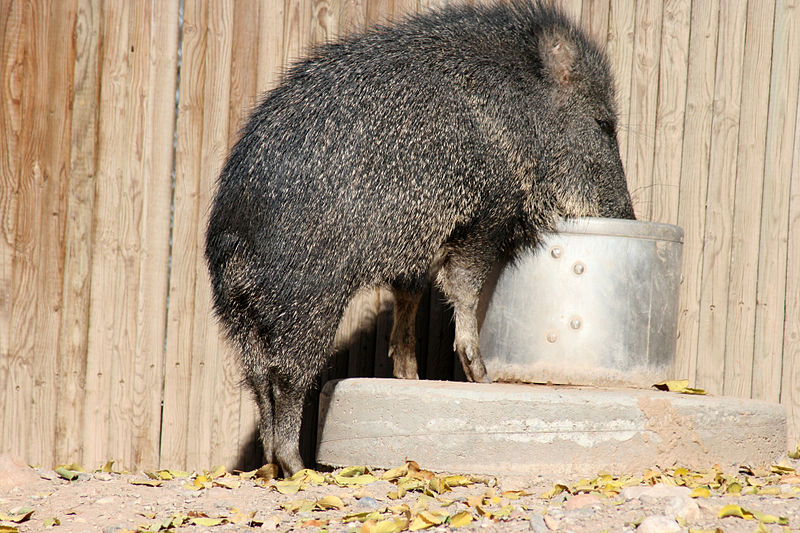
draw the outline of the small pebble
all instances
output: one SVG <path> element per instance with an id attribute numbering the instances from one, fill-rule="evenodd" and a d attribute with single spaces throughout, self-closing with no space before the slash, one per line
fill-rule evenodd
<path id="1" fill-rule="evenodd" d="M 642 521 L 636 529 L 637 533 L 681 533 L 681 526 L 674 520 L 662 515 L 653 515 Z"/>
<path id="2" fill-rule="evenodd" d="M 558 530 L 561 524 L 561 520 L 550 514 L 546 514 L 542 517 L 548 529 L 553 530 Z"/>
<path id="3" fill-rule="evenodd" d="M 597 504 L 600 504 L 600 499 L 598 496 L 591 494 L 578 494 L 568 499 L 564 505 L 564 509 L 569 510 L 578 509 L 590 506 Z"/>
<path id="4" fill-rule="evenodd" d="M 538 514 L 534 514 L 530 519 L 530 529 L 535 533 L 546 533 L 548 529 L 546 524 L 542 515 Z"/>
<path id="5" fill-rule="evenodd" d="M 701 515 L 699 506 L 693 499 L 689 498 L 673 497 L 675 498 L 670 499 L 665 508 L 665 514 L 668 516 L 672 516 L 683 519 L 687 523 L 693 523 L 698 521 Z"/>
<path id="6" fill-rule="evenodd" d="M 369 496 L 365 496 L 358 500 L 358 506 L 363 507 L 369 509 L 373 509 L 378 508 L 380 504 L 375 498 Z"/>
<path id="7" fill-rule="evenodd" d="M 660 483 L 652 486 L 637 486 L 625 487 L 622 491 L 621 496 L 627 500 L 634 499 L 639 499 L 645 503 L 652 503 L 660 499 L 664 499 L 676 497 L 688 497 L 691 492 L 689 488 L 685 487 L 664 485 Z"/>
<path id="8" fill-rule="evenodd" d="M 101 481 L 110 481 L 114 478 L 113 477 L 110 473 L 104 472 L 98 472 L 94 474 L 94 479 Z"/>

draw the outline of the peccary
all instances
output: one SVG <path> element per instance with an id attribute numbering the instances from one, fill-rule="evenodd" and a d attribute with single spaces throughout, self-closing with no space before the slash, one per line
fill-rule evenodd
<path id="1" fill-rule="evenodd" d="M 604 53 L 555 7 L 519 0 L 508 5 L 448 7 L 363 31 L 317 47 L 286 71 L 281 84 L 266 94 L 245 125 L 222 170 L 207 229 L 206 254 L 213 290 L 214 308 L 229 337 L 239 346 L 245 381 L 253 391 L 260 411 L 259 431 L 266 462 L 277 462 L 287 475 L 303 467 L 298 445 L 302 408 L 306 394 L 331 357 L 334 334 L 348 302 L 364 287 L 389 286 L 395 295 L 395 322 L 389 345 L 396 377 L 417 378 L 413 325 L 419 296 L 428 279 L 437 285 L 455 310 L 455 349 L 469 380 L 488 381 L 479 349 L 476 307 L 484 280 L 495 263 L 539 242 L 541 232 L 553 230 L 556 217 L 599 216 L 634 218 L 617 143 L 613 82 Z"/>

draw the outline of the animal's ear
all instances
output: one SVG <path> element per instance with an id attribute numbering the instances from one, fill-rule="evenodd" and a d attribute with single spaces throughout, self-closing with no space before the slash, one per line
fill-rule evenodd
<path id="1" fill-rule="evenodd" d="M 578 53 L 577 47 L 568 34 L 567 30 L 558 30 L 551 32 L 546 32 L 539 41 L 539 52 L 546 75 L 550 77 L 558 87 L 565 89 L 576 81 L 576 65 Z"/>

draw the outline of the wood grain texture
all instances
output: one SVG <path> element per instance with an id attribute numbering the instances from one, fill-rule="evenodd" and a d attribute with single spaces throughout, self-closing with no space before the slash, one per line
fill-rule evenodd
<path id="1" fill-rule="evenodd" d="M 20 297 L 22 289 L 17 283 L 14 266 L 18 262 L 16 236 L 20 194 L 20 139 L 24 128 L 23 97 L 26 90 L 32 90 L 30 76 L 26 76 L 23 15 L 21 3 L 0 3 L 0 87 L 0 167 L 0 430 L 5 437 L 0 445 L 3 451 L 24 449 L 25 432 L 17 430 L 25 404 L 19 403 L 26 398 L 21 396 L 19 367 L 16 354 L 18 334 L 15 330 L 18 324 L 16 303 Z"/>
<path id="2" fill-rule="evenodd" d="M 238 408 L 238 387 L 232 388 L 230 366 L 234 360 L 228 359 L 231 351 L 222 337 L 211 310 L 211 290 L 203 255 L 206 220 L 215 182 L 230 144 L 229 136 L 230 68 L 231 63 L 233 20 L 233 2 L 209 3 L 204 26 L 210 38 L 206 41 L 204 61 L 205 71 L 202 117 L 202 136 L 199 153 L 200 173 L 193 178 L 198 180 L 198 205 L 200 209 L 194 236 L 197 249 L 196 278 L 194 289 L 194 321 L 196 325 L 193 332 L 192 347 L 195 355 L 192 359 L 188 418 L 191 434 L 187 449 L 187 467 L 196 468 L 204 464 L 224 463 L 231 454 L 229 428 L 235 407 Z"/>
<path id="3" fill-rule="evenodd" d="M 202 249 L 198 247 L 201 215 L 208 207 L 200 204 L 201 151 L 204 128 L 203 118 L 205 85 L 205 51 L 207 42 L 205 3 L 201 0 L 186 0 L 182 30 L 182 55 L 177 126 L 175 164 L 175 187 L 173 195 L 174 222 L 173 226 L 172 263 L 169 292 L 170 302 L 167 324 L 167 343 L 161 441 L 161 465 L 187 468 L 187 443 L 195 438 L 189 418 L 191 387 L 196 386 L 192 381 L 192 368 L 195 360 L 205 356 L 205 352 L 194 353 L 195 297 L 199 266 L 202 262 Z M 206 327 L 211 318 L 207 317 L 197 328 Z"/>
<path id="4" fill-rule="evenodd" d="M 682 147 L 684 132 L 686 97 L 688 70 L 688 56 L 691 15 L 691 0 L 669 0 L 663 4 L 656 118 L 655 139 L 652 170 L 652 185 L 650 189 L 650 220 L 673 224 L 677 224 L 681 173 Z"/>
<path id="5" fill-rule="evenodd" d="M 710 155 L 703 256 L 703 282 L 701 287 L 699 345 L 702 355 L 698 357 L 696 378 L 698 386 L 713 394 L 722 393 L 724 386 L 725 343 L 728 303 L 731 240 L 736 174 L 735 162 L 738 149 L 739 125 L 741 106 L 741 89 L 746 11 L 747 4 L 720 2 L 719 26 Z"/>
<path id="6" fill-rule="evenodd" d="M 626 173 L 635 211 L 639 217 L 645 220 L 652 220 L 652 194 L 654 174 L 653 169 L 655 146 L 656 117 L 659 91 L 659 60 L 661 53 L 661 40 L 662 6 L 655 2 L 637 2 L 635 12 L 635 30 L 633 46 L 633 58 L 629 102 Z"/>
<path id="7" fill-rule="evenodd" d="M 680 297 L 680 310 L 678 320 L 679 334 L 676 357 L 675 374 L 695 380 L 698 357 L 706 357 L 706 349 L 700 350 L 698 345 L 700 306 L 700 297 L 703 281 L 703 258 L 705 227 L 705 210 L 708 186 L 715 73 L 707 66 L 714 63 L 717 53 L 719 2 L 692 2 L 688 69 L 682 147 L 681 174 L 678 213 L 678 223 L 684 230 L 684 241 L 682 267 L 683 274 Z"/>
<path id="8" fill-rule="evenodd" d="M 724 382 L 723 391 L 727 395 L 750 397 L 754 358 L 761 359 L 768 354 L 754 354 L 754 334 L 760 234 L 759 227 L 762 216 L 762 191 L 764 176 L 768 106 L 770 98 L 770 78 L 773 35 L 774 2 L 748 2 L 741 95 L 742 100 L 736 168 L 736 180 L 730 258 L 730 281 L 725 289 L 728 293 Z M 775 401 L 779 397 L 776 390 Z M 780 352 L 776 356 L 780 360 Z"/>
<path id="9" fill-rule="evenodd" d="M 56 422 L 56 438 L 54 458 L 55 464 L 67 464 L 81 459 L 84 421 L 82 400 L 85 393 L 86 363 L 88 348 L 92 239 L 96 174 L 99 83 L 98 59 L 99 55 L 101 4 L 99 0 L 78 0 L 75 21 L 75 61 L 73 77 L 72 119 L 65 244 L 63 307 L 59 347 L 59 371 L 58 390 L 59 404 Z"/>
<path id="10" fill-rule="evenodd" d="M 581 17 L 581 25 L 599 44 L 605 47 L 608 37 L 609 20 L 610 0 L 584 0 L 582 4 Z"/>
<path id="11" fill-rule="evenodd" d="M 636 133 L 630 130 L 636 126 L 631 124 L 630 107 L 630 96 L 632 88 L 632 73 L 635 27 L 635 3 L 628 0 L 611 0 L 609 16 L 608 37 L 606 49 L 616 84 L 618 115 L 619 119 L 618 128 L 618 141 L 621 159 L 626 166 L 628 159 L 629 136 Z M 629 185 L 634 199 L 635 193 L 634 188 Z M 626 174 L 630 175 L 630 170 L 626 167 Z M 638 203 L 634 202 L 635 209 Z"/>
<path id="12" fill-rule="evenodd" d="M 789 214 L 786 227 L 788 240 L 786 292 L 783 339 L 783 366 L 780 402 L 786 406 L 788 422 L 788 441 L 790 448 L 800 441 L 800 319 L 800 255 L 800 90 L 795 89 L 797 96 L 794 107 L 795 130 L 793 136 L 781 143 L 781 148 L 792 149 L 792 156 L 782 150 L 783 157 L 781 161 L 791 160 L 791 173 L 789 191 Z M 795 43 L 794 47 L 786 49 L 797 52 L 798 48 L 796 39 L 800 38 L 797 17 L 798 11 L 797 6 L 793 5 L 791 25 L 776 27 L 776 36 L 786 36 L 782 31 L 786 28 L 794 28 L 788 43 Z M 776 132 L 776 138 L 770 137 L 768 141 L 768 148 L 773 145 L 769 142 L 783 141 L 783 136 Z M 763 343 L 765 334 L 757 331 L 757 348 Z M 764 321 L 763 315 L 759 314 L 759 325 Z M 791 102 L 792 95 L 789 91 L 787 104 Z M 782 5 L 775 12 L 783 14 Z"/>
<path id="13" fill-rule="evenodd" d="M 179 1 L 44 0 L 37 2 L 0 1 L 0 432 L 0 452 L 11 451 L 36 464 L 77 461 L 90 469 L 110 459 L 127 468 L 205 468 L 220 462 L 231 468 L 260 463 L 255 442 L 255 407 L 248 391 L 241 389 L 236 353 L 221 336 L 210 308 L 210 287 L 203 258 L 205 219 L 219 170 L 242 122 L 262 92 L 276 85 L 285 66 L 310 46 L 371 23 L 446 4 L 446 0 L 187 0 L 179 45 Z M 640 217 L 682 225 L 685 236 L 676 374 L 711 392 L 781 401 L 788 410 L 790 443 L 800 440 L 800 113 L 800 7 L 797 0 L 735 2 L 675 0 L 556 0 L 606 47 L 617 79 L 621 150 Z M 357 332 L 344 356 L 337 357 L 326 376 L 391 375 L 391 362 L 386 356 L 391 325 L 391 296 L 374 288 L 347 321 Z M 417 316 L 417 352 L 421 377 L 464 379 L 452 350 L 452 312 L 433 288 L 424 295 Z M 313 428 L 306 428 L 305 459 L 313 458 Z M 313 394 L 304 421 L 314 426 Z M 180 78 L 180 100 L 175 120 L 175 87 Z M 174 191 L 169 176 L 175 159 Z"/>
<path id="14" fill-rule="evenodd" d="M 31 92 L 25 95 L 31 120 L 25 129 L 20 170 L 20 208 L 18 222 L 17 250 L 26 255 L 26 271 L 32 291 L 29 295 L 32 321 L 28 325 L 31 338 L 24 341 L 24 349 L 17 354 L 30 380 L 30 413 L 23 426 L 28 433 L 27 454 L 37 462 L 48 462 L 52 460 L 55 442 L 55 423 L 57 406 L 58 341 L 60 334 L 64 247 L 63 240 L 66 214 L 65 203 L 69 164 L 69 142 L 71 114 L 70 93 L 62 88 L 71 86 L 74 51 L 70 44 L 75 7 L 73 2 L 43 2 L 25 6 L 28 37 L 26 59 L 31 65 L 30 73 L 34 85 Z"/>
<path id="15" fill-rule="evenodd" d="M 798 196 L 800 192 L 798 181 L 800 158 L 800 113 L 798 99 L 800 95 L 800 4 L 795 0 L 787 1 L 781 0 L 776 3 L 774 35 L 772 46 L 772 63 L 762 205 L 760 223 L 760 236 L 758 256 L 758 287 L 757 291 L 752 390 L 753 397 L 786 403 L 790 414 L 790 444 L 800 441 L 800 421 L 798 417 L 797 388 L 800 381 L 792 381 L 798 365 L 798 321 L 800 317 L 797 308 L 800 291 L 800 269 L 797 260 L 800 244 L 800 235 L 797 231 Z M 779 394 L 778 385 L 781 381 L 782 386 Z"/>

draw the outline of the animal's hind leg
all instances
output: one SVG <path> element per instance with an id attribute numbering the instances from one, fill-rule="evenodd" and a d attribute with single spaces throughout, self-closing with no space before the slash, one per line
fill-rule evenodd
<path id="1" fill-rule="evenodd" d="M 266 465 L 275 461 L 274 454 L 273 422 L 274 418 L 274 409 L 272 387 L 269 379 L 265 376 L 248 376 L 247 381 L 254 393 L 255 398 L 259 411 L 259 421 L 258 425 L 260 441 L 261 441 L 264 454 L 264 461 Z"/>
<path id="2" fill-rule="evenodd" d="M 304 468 L 303 462 L 299 450 L 300 433 L 304 402 L 307 390 L 298 383 L 289 383 L 282 379 L 275 379 L 272 385 L 272 389 L 276 415 L 273 423 L 274 454 L 277 461 L 281 467 L 285 476 L 289 476 Z"/>
<path id="3" fill-rule="evenodd" d="M 393 375 L 398 378 L 409 379 L 418 379 L 417 364 L 415 353 L 416 338 L 415 333 L 415 320 L 417 308 L 421 297 L 420 292 L 410 292 L 405 290 L 393 288 L 392 292 L 394 297 L 394 321 L 390 339 L 389 356 L 393 361 Z"/>

